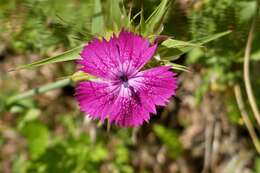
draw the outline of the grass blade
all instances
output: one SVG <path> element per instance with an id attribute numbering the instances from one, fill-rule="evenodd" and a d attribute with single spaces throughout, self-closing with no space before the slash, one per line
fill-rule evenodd
<path id="1" fill-rule="evenodd" d="M 178 59 L 181 55 L 188 52 L 194 48 L 203 47 L 202 45 L 215 40 L 226 35 L 231 33 L 231 31 L 227 31 L 223 32 L 204 37 L 198 40 L 194 40 L 187 42 L 177 40 L 169 39 L 163 42 L 162 43 L 160 47 L 159 53 L 161 54 L 162 59 L 167 60 L 174 60 Z"/>
<path id="2" fill-rule="evenodd" d="M 40 66 L 54 63 L 68 61 L 77 59 L 79 56 L 79 54 L 83 48 L 83 45 L 82 45 L 75 48 L 65 52 L 59 55 L 43 59 L 36 61 L 32 63 L 20 66 L 14 69 L 14 70 L 29 69 L 35 68 Z"/>
<path id="3" fill-rule="evenodd" d="M 230 34 L 232 31 L 229 30 L 227 31 L 215 34 L 205 37 L 204 37 L 200 39 L 191 41 L 193 43 L 202 45 L 215 40 L 226 35 Z"/>
<path id="4" fill-rule="evenodd" d="M 163 19 L 170 5 L 170 2 L 172 2 L 172 0 L 162 0 L 160 4 L 159 5 L 148 18 L 145 22 L 145 29 L 143 34 L 146 36 L 150 34 L 159 34 L 158 31 L 163 21 Z"/>
<path id="5" fill-rule="evenodd" d="M 102 7 L 101 0 L 94 0 L 94 14 L 92 20 L 92 33 L 94 34 L 103 35 L 105 31 L 105 26 L 104 17 L 102 13 Z"/>

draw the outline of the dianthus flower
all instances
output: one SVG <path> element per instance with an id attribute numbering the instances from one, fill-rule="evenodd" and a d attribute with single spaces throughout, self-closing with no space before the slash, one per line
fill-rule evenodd
<path id="1" fill-rule="evenodd" d="M 151 45 L 147 39 L 133 33 L 125 31 L 121 31 L 119 35 L 111 37 L 108 41 L 106 40 L 95 39 L 86 45 L 81 53 L 81 59 L 77 61 L 81 66 L 81 70 L 98 78 L 94 81 L 85 81 L 78 84 L 75 95 L 79 103 L 80 109 L 88 116 L 93 119 L 98 119 L 102 121 L 108 118 L 109 122 L 120 126 L 129 127 L 129 126 L 134 127 L 141 125 L 144 121 L 148 122 L 150 118 L 150 113 L 156 114 L 156 105 L 165 106 L 171 96 L 175 94 L 176 88 L 176 81 L 175 74 L 170 71 L 170 67 L 166 66 L 157 67 L 141 71 L 144 66 L 153 56 L 157 48 L 156 44 Z"/>

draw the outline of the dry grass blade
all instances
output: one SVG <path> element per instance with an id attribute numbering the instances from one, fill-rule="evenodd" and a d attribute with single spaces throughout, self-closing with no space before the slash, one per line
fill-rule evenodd
<path id="1" fill-rule="evenodd" d="M 244 58 L 244 80 L 247 96 L 251 107 L 255 117 L 257 121 L 259 126 L 260 126 L 260 114 L 257 106 L 255 97 L 253 93 L 251 84 L 250 79 L 250 57 L 254 33 L 259 10 L 260 1 L 258 0 L 257 3 L 257 9 L 254 20 L 253 20 L 249 33 L 246 46 Z"/>
<path id="2" fill-rule="evenodd" d="M 245 109 L 245 108 L 241 92 L 241 89 L 239 85 L 235 85 L 234 87 L 234 91 L 235 95 L 239 110 L 240 110 L 243 120 L 244 121 L 247 128 L 257 151 L 260 155 L 260 143 L 257 136 L 253 126 Z"/>

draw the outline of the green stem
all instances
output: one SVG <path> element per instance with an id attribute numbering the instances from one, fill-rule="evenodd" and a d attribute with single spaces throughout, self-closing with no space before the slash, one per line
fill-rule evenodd
<path id="1" fill-rule="evenodd" d="M 9 104 L 11 104 L 18 100 L 19 100 L 31 97 L 38 94 L 44 93 L 48 91 L 64 87 L 65 86 L 72 84 L 72 80 L 70 79 L 62 79 L 64 80 L 60 80 L 56 82 L 49 84 L 36 88 L 30 90 L 20 94 L 10 97 L 7 102 Z"/>

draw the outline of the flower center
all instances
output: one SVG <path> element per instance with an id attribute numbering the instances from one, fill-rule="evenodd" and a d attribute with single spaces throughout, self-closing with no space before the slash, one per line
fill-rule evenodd
<path id="1" fill-rule="evenodd" d="M 123 84 L 126 89 L 128 86 L 128 76 L 125 74 L 121 74 L 119 75 L 119 79 Z"/>

